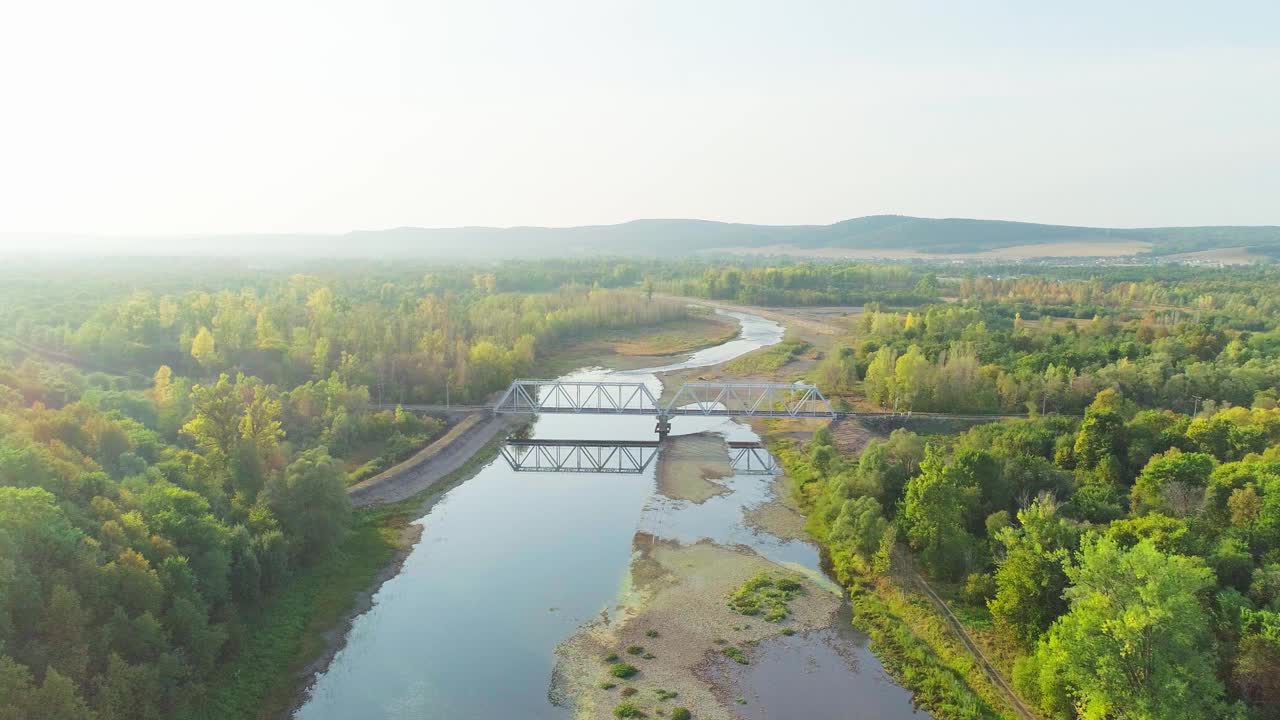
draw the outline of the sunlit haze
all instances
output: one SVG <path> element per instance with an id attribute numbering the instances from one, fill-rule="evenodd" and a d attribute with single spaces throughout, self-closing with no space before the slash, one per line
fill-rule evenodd
<path id="1" fill-rule="evenodd" d="M 1104 226 L 1280 223 L 1280 4 L 1163 2 L 1045 4 L 992 2 L 404 2 L 378 1 L 178 2 L 8 2 L 0 14 L 0 231 L 93 233 L 332 232 L 401 226 L 580 225 L 652 217 L 690 217 L 757 223 L 821 223 L 875 213 L 996 218 Z"/>

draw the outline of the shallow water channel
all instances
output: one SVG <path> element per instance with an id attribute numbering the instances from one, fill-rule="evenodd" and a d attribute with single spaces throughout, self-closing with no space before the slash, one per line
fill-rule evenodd
<path id="1" fill-rule="evenodd" d="M 568 718 L 570 710 L 553 704 L 549 693 L 558 645 L 585 623 L 613 609 L 626 580 L 637 530 L 686 543 L 708 538 L 723 544 L 743 544 L 780 563 L 818 569 L 818 550 L 808 542 L 786 541 L 744 526 L 743 511 L 770 498 L 769 477 L 742 475 L 723 480 L 733 491 L 696 504 L 655 495 L 655 462 L 642 474 L 517 473 L 498 457 L 468 480 L 447 491 L 419 520 L 423 534 L 398 575 L 381 586 L 370 610 L 355 619 L 345 645 L 315 682 L 295 717 L 300 720 L 399 719 L 507 720 Z M 846 619 L 840 628 L 761 643 L 758 662 L 741 670 L 725 668 L 726 680 L 747 703 L 738 712 L 749 718 L 887 719 L 928 717 L 912 710 L 909 693 L 893 684 Z M 742 313 L 723 313 L 738 319 L 743 331 L 737 339 L 697 353 L 681 364 L 622 373 L 594 368 L 569 374 L 565 379 L 607 379 L 647 383 L 656 396 L 662 392 L 655 372 L 714 365 L 780 340 L 784 329 L 772 321 Z M 655 440 L 653 417 L 549 415 L 538 418 L 529 434 L 537 439 Z M 725 419 L 681 416 L 673 420 L 673 434 L 713 431 L 731 440 L 758 440 L 749 427 Z"/>

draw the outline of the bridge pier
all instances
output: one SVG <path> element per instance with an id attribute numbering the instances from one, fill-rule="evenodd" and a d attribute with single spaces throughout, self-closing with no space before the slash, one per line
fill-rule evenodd
<path id="1" fill-rule="evenodd" d="M 668 436 L 671 430 L 671 425 L 670 416 L 664 415 L 658 415 L 655 430 L 659 437 L 659 440 L 665 440 Z"/>

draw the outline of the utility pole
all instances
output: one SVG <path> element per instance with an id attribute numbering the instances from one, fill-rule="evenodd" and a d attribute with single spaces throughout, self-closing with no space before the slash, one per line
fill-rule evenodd
<path id="1" fill-rule="evenodd" d="M 1198 408 L 1199 402 L 1205 399 L 1201 396 L 1197 395 L 1193 395 L 1194 403 L 1193 407 L 1193 411 L 1192 418 L 1196 417 L 1198 414 Z"/>
<path id="2" fill-rule="evenodd" d="M 453 377 L 453 371 L 454 370 L 450 369 L 447 374 L 446 391 L 446 409 L 450 408 L 450 387 L 452 383 Z"/>

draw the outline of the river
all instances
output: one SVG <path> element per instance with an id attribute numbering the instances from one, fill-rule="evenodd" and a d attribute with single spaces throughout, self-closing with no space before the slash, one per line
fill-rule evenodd
<path id="1" fill-rule="evenodd" d="M 769 499 L 769 479 L 746 474 L 725 480 L 731 491 L 699 505 L 655 495 L 654 464 L 638 475 L 516 473 L 499 457 L 470 479 L 446 491 L 418 521 L 424 532 L 397 575 L 381 586 L 370 609 L 354 620 L 345 645 L 315 682 L 294 717 L 299 720 L 404 719 L 496 720 L 533 719 L 564 720 L 570 712 L 548 699 L 557 645 L 614 605 L 626 580 L 637 530 L 685 543 L 708 537 L 722 544 L 744 544 L 776 562 L 818 569 L 819 552 L 811 543 L 783 540 L 744 526 L 743 510 Z M 864 641 L 845 621 L 837 628 L 761 644 L 759 661 L 727 680 L 753 701 L 739 711 L 745 717 L 804 717 L 812 719 L 928 717 L 912 710 L 909 694 L 890 681 Z M 738 320 L 743 330 L 736 340 L 698 352 L 684 362 L 659 368 L 621 372 L 590 368 L 566 375 L 564 379 L 611 379 L 648 384 L 657 396 L 662 390 L 656 372 L 714 365 L 781 340 L 784 329 L 776 323 L 750 314 L 717 311 Z M 537 418 L 530 437 L 617 440 L 655 439 L 651 417 L 548 415 Z M 758 440 L 751 429 L 730 419 L 675 417 L 673 434 L 713 431 L 733 440 Z"/>

